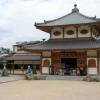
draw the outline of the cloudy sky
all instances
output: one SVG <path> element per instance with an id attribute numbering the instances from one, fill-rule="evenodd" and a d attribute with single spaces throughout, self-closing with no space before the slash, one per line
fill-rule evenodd
<path id="1" fill-rule="evenodd" d="M 78 7 L 80 10 L 80 12 L 88 16 L 97 16 L 98 19 L 100 16 L 100 0 L 0 0 L 0 47 L 2 46 L 4 47 L 11 48 L 11 46 L 17 42 L 30 41 L 41 40 L 44 38 L 48 39 L 49 35 L 46 33 L 39 30 L 35 29 L 34 24 L 36 22 L 43 22 L 43 20 L 49 20 L 57 18 L 62 16 L 66 14 L 71 12 L 71 8 L 72 9 L 74 4 L 77 3 Z"/>

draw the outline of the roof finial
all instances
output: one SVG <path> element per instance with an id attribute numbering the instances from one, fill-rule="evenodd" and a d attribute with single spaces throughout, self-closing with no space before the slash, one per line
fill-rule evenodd
<path id="1" fill-rule="evenodd" d="M 96 16 L 94 16 L 94 19 L 96 19 Z"/>
<path id="2" fill-rule="evenodd" d="M 77 8 L 77 4 L 74 4 L 74 9 L 72 9 L 73 14 L 74 13 L 77 12 L 79 12 L 79 9 Z"/>
<path id="3" fill-rule="evenodd" d="M 77 4 L 74 4 L 75 9 L 77 6 Z"/>

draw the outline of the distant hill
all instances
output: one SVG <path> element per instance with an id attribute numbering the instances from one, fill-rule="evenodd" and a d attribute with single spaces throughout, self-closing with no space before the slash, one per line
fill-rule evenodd
<path id="1" fill-rule="evenodd" d="M 0 47 L 0 54 L 6 54 L 10 53 L 10 49 L 2 47 Z"/>

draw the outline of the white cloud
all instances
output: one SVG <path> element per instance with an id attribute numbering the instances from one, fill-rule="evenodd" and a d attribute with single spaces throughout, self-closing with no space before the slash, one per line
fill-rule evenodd
<path id="1" fill-rule="evenodd" d="M 0 22 L 0 28 L 5 27 L 7 24 L 8 26 L 9 21 L 8 23 L 8 20 L 1 19 Z"/>
<path id="2" fill-rule="evenodd" d="M 86 0 L 82 1 L 78 0 L 0 0 L 0 41 L 0 46 L 9 47 L 11 47 L 12 44 L 15 44 L 15 42 L 22 41 L 30 41 L 39 40 L 43 38 L 47 38 L 50 36 L 44 32 L 43 32 L 39 30 L 35 29 L 35 27 L 33 26 L 35 22 L 41 22 L 44 20 L 49 20 L 57 18 L 62 16 L 70 12 L 73 7 L 74 3 L 77 3 L 81 13 L 85 14 L 89 16 L 93 16 L 97 15 L 97 17 L 100 17 L 100 0 Z"/>

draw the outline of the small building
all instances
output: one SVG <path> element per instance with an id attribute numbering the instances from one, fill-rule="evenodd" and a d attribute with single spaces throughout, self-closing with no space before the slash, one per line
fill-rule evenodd
<path id="1" fill-rule="evenodd" d="M 50 33 L 50 39 L 40 44 L 28 46 L 24 48 L 24 50 L 29 51 L 36 53 L 40 53 L 41 55 L 41 65 L 40 70 L 42 74 L 58 74 L 62 71 L 64 75 L 77 75 L 79 70 L 79 75 L 91 74 L 94 75 L 100 73 L 100 42 L 99 38 L 100 32 L 100 18 L 93 17 L 89 17 L 79 12 L 79 8 L 78 10 L 76 3 L 74 6 L 74 7 L 70 13 L 57 19 L 52 20 L 48 21 L 44 21 L 44 23 L 35 23 L 36 28 L 43 31 L 48 33 L 49 35 Z"/>
<path id="2" fill-rule="evenodd" d="M 38 44 L 36 43 L 40 43 L 40 41 L 36 41 L 34 42 L 17 42 L 17 44 L 15 45 L 13 45 L 13 53 L 8 55 L 9 56 L 4 57 L 4 61 L 5 60 L 7 65 L 6 65 L 8 70 L 9 70 L 10 73 L 17 74 L 23 74 L 22 70 L 24 70 L 24 72 L 27 68 L 29 64 L 34 71 L 35 74 L 37 69 L 38 70 L 39 70 L 41 62 L 40 61 L 40 54 L 38 53 L 36 53 L 28 51 L 21 50 L 23 47 Z"/>

